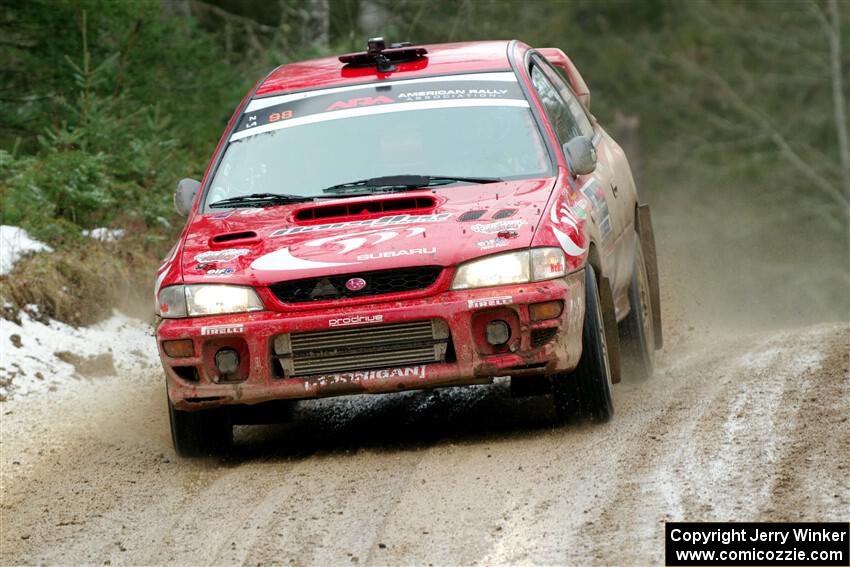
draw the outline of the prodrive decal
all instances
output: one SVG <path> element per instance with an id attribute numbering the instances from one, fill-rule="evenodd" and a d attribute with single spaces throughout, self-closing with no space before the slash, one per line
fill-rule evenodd
<path id="1" fill-rule="evenodd" d="M 378 314 L 376 315 L 359 315 L 330 319 L 328 322 L 329 327 L 335 327 L 357 325 L 363 325 L 375 323 L 379 323 L 383 321 L 383 314 Z"/>
<path id="2" fill-rule="evenodd" d="M 328 374 L 310 377 L 306 378 L 304 384 L 305 390 L 309 389 L 310 384 L 322 387 L 335 384 L 353 384 L 374 381 L 379 381 L 394 378 L 414 378 L 425 379 L 426 375 L 426 365 L 419 365 L 417 366 L 351 372 Z"/>

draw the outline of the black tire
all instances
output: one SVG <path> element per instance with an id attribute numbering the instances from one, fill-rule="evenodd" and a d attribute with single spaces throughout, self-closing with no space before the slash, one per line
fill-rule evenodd
<path id="1" fill-rule="evenodd" d="M 614 410 L 612 394 L 611 372 L 602 311 L 596 277 L 593 268 L 588 265 L 585 271 L 586 304 L 582 338 L 582 355 L 578 365 L 572 373 L 555 376 L 552 381 L 554 400 L 558 417 L 563 420 L 572 420 L 583 418 L 601 422 L 607 421 L 613 416 Z"/>
<path id="2" fill-rule="evenodd" d="M 232 445 L 232 425 L 226 408 L 221 408 L 192 411 L 192 412 L 176 410 L 168 400 L 169 414 L 173 446 L 178 455 L 185 457 L 212 456 L 224 454 Z"/>
<path id="3" fill-rule="evenodd" d="M 635 262 L 629 292 L 630 312 L 626 319 L 621 323 L 621 347 L 624 354 L 626 375 L 642 380 L 650 378 L 654 371 L 655 349 L 655 333 L 653 317 L 653 307 L 643 251 L 639 237 L 636 240 Z"/>

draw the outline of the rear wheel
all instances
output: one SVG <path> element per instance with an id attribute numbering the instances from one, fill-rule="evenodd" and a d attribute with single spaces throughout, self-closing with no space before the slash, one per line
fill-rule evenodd
<path id="1" fill-rule="evenodd" d="M 190 412 L 174 409 L 172 402 L 168 401 L 169 414 L 173 444 L 176 451 L 180 456 L 188 457 L 218 455 L 224 453 L 230 446 L 232 442 L 232 425 L 226 408 L 219 408 L 194 411 Z"/>
<path id="2" fill-rule="evenodd" d="M 655 335 L 651 297 L 649 283 L 642 246 L 638 236 L 636 240 L 635 262 L 629 291 L 630 313 L 621 325 L 621 343 L 625 357 L 627 374 L 640 379 L 647 379 L 652 376 L 654 369 L 655 347 Z"/>
<path id="3" fill-rule="evenodd" d="M 552 378 L 553 393 L 556 409 L 560 419 L 573 419 L 581 417 L 601 422 L 608 421 L 612 416 L 614 411 L 612 395 L 611 371 L 601 305 L 596 277 L 593 268 L 587 265 L 585 279 L 586 301 L 582 340 L 582 356 L 576 369 L 570 374 L 558 375 Z"/>

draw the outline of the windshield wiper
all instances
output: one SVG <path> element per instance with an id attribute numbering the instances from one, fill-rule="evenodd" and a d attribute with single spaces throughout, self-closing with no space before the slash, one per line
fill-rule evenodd
<path id="1" fill-rule="evenodd" d="M 353 189 L 359 194 L 370 194 L 362 192 L 362 188 L 373 189 L 372 193 L 399 191 L 445 185 L 458 182 L 479 183 L 492 183 L 502 181 L 502 179 L 489 177 L 469 177 L 425 175 L 390 175 L 335 185 L 322 190 L 326 193 L 346 193 Z"/>
<path id="2" fill-rule="evenodd" d="M 252 194 L 237 196 L 220 200 L 207 205 L 211 208 L 223 208 L 236 205 L 247 207 L 256 207 L 260 206 L 288 204 L 293 203 L 310 201 L 316 199 L 330 198 L 326 195 L 302 195 L 290 194 L 268 193 L 252 193 Z"/>

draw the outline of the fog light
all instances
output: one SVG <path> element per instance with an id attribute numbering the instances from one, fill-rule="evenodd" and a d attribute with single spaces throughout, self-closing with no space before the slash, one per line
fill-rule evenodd
<path id="1" fill-rule="evenodd" d="M 163 349 L 167 356 L 174 358 L 182 358 L 194 356 L 194 352 L 193 341 L 190 339 L 185 339 L 181 340 L 177 340 L 163 341 L 162 343 Z"/>
<path id="2" fill-rule="evenodd" d="M 533 304 L 529 305 L 529 310 L 530 316 L 533 321 L 538 321 L 556 318 L 560 316 L 563 310 L 563 302 L 559 300 L 551 301 Z"/>
<path id="3" fill-rule="evenodd" d="M 507 343 L 510 338 L 511 334 L 510 326 L 504 320 L 495 320 L 488 323 L 486 327 L 486 339 L 489 344 L 495 346 L 499 346 Z"/>
<path id="4" fill-rule="evenodd" d="M 238 353 L 232 349 L 220 349 L 215 356 L 215 361 L 216 367 L 221 374 L 226 375 L 232 374 L 238 370 L 240 361 Z"/>

